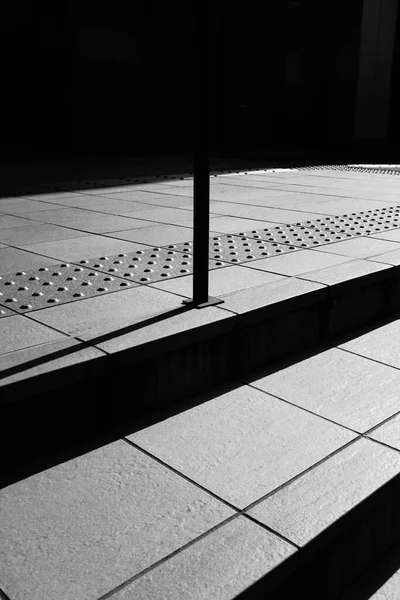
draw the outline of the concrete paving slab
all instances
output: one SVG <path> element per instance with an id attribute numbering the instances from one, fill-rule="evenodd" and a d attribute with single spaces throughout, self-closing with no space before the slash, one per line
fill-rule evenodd
<path id="1" fill-rule="evenodd" d="M 150 210 L 143 210 L 123 213 L 124 216 L 133 216 L 136 218 L 154 222 L 175 225 L 193 225 L 193 211 L 190 209 L 187 210 L 178 208 L 160 207 L 149 204 Z"/>
<path id="2" fill-rule="evenodd" d="M 81 237 L 85 235 L 85 233 L 66 227 L 60 227 L 48 224 L 31 223 L 29 226 L 17 227 L 10 227 L 6 229 L 0 230 L 0 241 L 6 243 L 16 246 L 45 242 L 49 242 L 59 240 L 64 240 Z"/>
<path id="3" fill-rule="evenodd" d="M 53 209 L 57 209 L 59 205 L 51 203 L 46 202 L 39 202 L 32 200 L 26 200 L 21 198 L 11 199 L 13 200 L 0 199 L 0 213 L 11 215 L 20 215 L 22 216 L 26 213 L 35 212 L 45 210 Z"/>
<path id="4" fill-rule="evenodd" d="M 337 255 L 331 255 L 327 253 L 316 253 L 310 250 L 300 250 L 297 252 L 289 253 L 284 255 L 253 261 L 245 265 L 247 267 L 259 270 L 267 271 L 289 276 L 295 276 L 318 270 L 325 267 L 341 264 L 353 259 Z"/>
<path id="5" fill-rule="evenodd" d="M 338 347 L 350 351 L 354 353 L 383 363 L 400 369 L 400 320 L 395 320 L 390 323 L 381 326 L 367 333 L 355 337 L 349 341 L 339 345 Z"/>
<path id="6" fill-rule="evenodd" d="M 232 202 L 210 202 L 210 209 L 212 213 L 230 216 L 249 218 L 253 219 L 285 224 L 291 224 L 308 220 L 313 220 L 324 217 L 325 215 L 322 209 L 318 213 L 304 212 L 255 206 L 236 204 Z"/>
<path id="7" fill-rule="evenodd" d="M 19 270 L 30 269 L 34 269 L 40 267 L 57 263 L 58 261 L 49 257 L 39 255 L 29 251 L 15 248 L 4 247 L 0 249 L 0 274 L 4 274 Z"/>
<path id="8" fill-rule="evenodd" d="M 32 600 L 96 599 L 231 516 L 234 511 L 123 441 L 117 441 L 4 488 L 0 493 L 2 542 L 0 552 L 0 580 L 5 593 L 14 598 L 28 597 Z"/>
<path id="9" fill-rule="evenodd" d="M 106 237 L 135 242 L 137 244 L 145 244 L 149 246 L 162 246 L 184 242 L 193 239 L 193 232 L 192 228 L 182 226 L 166 225 L 153 223 L 152 226 L 149 222 L 148 227 L 132 229 L 133 230 L 117 231 L 107 234 Z M 216 232 L 210 232 L 211 235 Z"/>
<path id="10" fill-rule="evenodd" d="M 278 280 L 270 283 L 227 295 L 224 300 L 224 308 L 240 315 L 251 317 L 251 313 L 260 309 L 279 304 L 294 299 L 300 300 L 300 296 L 304 299 L 308 294 L 313 294 L 316 292 L 326 292 L 326 286 L 316 283 L 294 278 L 285 278 L 287 279 Z"/>
<path id="11" fill-rule="evenodd" d="M 335 286 L 346 283 L 355 284 L 359 278 L 376 273 L 377 275 L 391 269 L 390 265 L 388 265 L 360 259 L 352 261 L 350 257 L 346 257 L 348 260 L 340 264 L 307 273 L 302 274 L 298 276 L 299 278 L 320 283 L 330 286 Z M 340 291 L 338 287 L 336 291 Z"/>
<path id="12" fill-rule="evenodd" d="M 148 221 L 139 219 L 98 213 L 93 213 L 93 216 L 89 217 L 85 217 L 77 220 L 68 222 L 68 227 L 91 233 L 106 233 L 116 231 L 121 231 L 125 229 L 131 229 L 145 227 L 150 225 Z"/>
<path id="13" fill-rule="evenodd" d="M 147 248 L 141 244 L 125 241 L 118 239 L 112 239 L 111 237 L 96 235 L 86 235 L 81 237 L 75 238 L 73 243 L 69 240 L 64 240 L 26 245 L 21 245 L 20 248 L 24 250 L 37 253 L 52 258 L 64 261 L 69 261 L 73 262 L 82 259 L 95 258 L 101 255 L 114 254 L 120 252 L 127 252 Z M 13 271 L 10 268 L 8 272 Z M 43 264 L 38 265 L 43 267 Z"/>
<path id="14" fill-rule="evenodd" d="M 48 202 L 52 203 L 55 200 L 59 200 L 63 198 L 71 198 L 82 195 L 82 192 L 69 191 L 65 192 L 59 191 L 55 191 L 57 192 L 41 193 L 34 194 L 28 195 L 24 195 L 23 198 L 33 200 L 44 202 Z"/>
<path id="15" fill-rule="evenodd" d="M 388 206 L 388 202 L 382 202 L 378 200 L 362 200 L 354 198 L 347 198 L 340 200 L 332 200 L 319 204 L 319 210 L 325 214 L 334 215 L 334 216 L 339 215 L 372 210 L 379 208 L 384 208 Z"/>
<path id="16" fill-rule="evenodd" d="M 204 399 L 203 403 L 140 431 L 128 436 L 130 440 L 235 506 L 242 509 L 292 478 L 355 437 L 353 433 L 252 388 L 247 385 L 224 393 L 220 393 L 211 400 Z"/>
<path id="17" fill-rule="evenodd" d="M 8 228 L 13 228 L 17 227 L 30 226 L 34 223 L 28 218 L 14 217 L 16 216 L 0 215 L 0 230 Z M 35 212 L 31 214 L 36 214 Z M 48 211 L 51 212 L 53 211 Z"/>
<path id="18" fill-rule="evenodd" d="M 0 371 L 1 375 L 0 386 L 4 387 L 17 382 L 27 381 L 29 388 L 29 393 L 43 393 L 46 389 L 46 385 L 63 382 L 65 384 L 76 379 L 77 375 L 83 372 L 86 377 L 95 373 L 100 373 L 104 367 L 103 359 L 106 355 L 98 349 L 90 347 L 72 338 L 64 338 L 13 351 L 0 355 Z M 52 375 L 45 380 L 41 378 L 38 383 L 33 379 L 45 374 Z M 74 366 L 74 371 L 65 372 L 68 368 Z M 17 398 L 14 391 L 11 398 Z"/>
<path id="19" fill-rule="evenodd" d="M 394 230 L 383 232 L 385 233 L 375 233 L 370 236 L 377 239 L 379 239 L 400 242 L 400 229 L 394 229 Z"/>
<path id="20" fill-rule="evenodd" d="M 164 187 L 161 193 L 152 193 L 143 192 L 146 196 L 140 195 L 138 200 L 136 200 L 137 194 L 139 192 L 121 192 L 113 194 L 107 194 L 107 197 L 120 199 L 132 202 L 140 202 L 141 204 L 145 204 L 159 206 L 164 206 L 174 208 L 193 208 L 193 198 L 184 196 L 176 196 L 168 193 L 168 189 L 164 191 Z"/>
<path id="21" fill-rule="evenodd" d="M 97 211 L 110 214 L 121 214 L 128 211 L 132 212 L 135 210 L 145 210 L 149 207 L 146 204 L 137 202 L 132 202 L 100 196 L 83 195 L 75 198 L 65 198 L 60 201 L 58 209 L 60 205 L 71 207 Z"/>
<path id="22" fill-rule="evenodd" d="M 225 268 L 212 271 L 209 272 L 209 293 L 211 296 L 218 297 L 237 291 L 261 285 L 284 278 L 281 275 L 247 269 L 246 267 L 230 266 Z M 192 297 L 193 281 L 193 275 L 177 278 L 173 280 L 156 283 L 151 286 L 187 297 Z"/>
<path id="23" fill-rule="evenodd" d="M 388 252 L 375 256 L 366 258 L 371 262 L 389 264 L 395 266 L 400 265 L 400 249 Z"/>
<path id="24" fill-rule="evenodd" d="M 289 366 L 284 366 L 279 370 L 265 375 L 261 373 L 245 378 L 255 387 L 313 412 L 359 432 L 364 432 L 398 412 L 398 387 L 400 383 L 400 373 L 398 369 L 334 348 L 301 360 Z"/>
<path id="25" fill-rule="evenodd" d="M 92 195 L 108 197 L 112 199 L 118 199 L 132 202 L 147 203 L 153 203 L 153 201 L 158 199 L 163 200 L 165 195 L 172 198 L 175 197 L 170 193 L 169 189 L 161 185 L 162 184 L 156 185 L 150 184 L 150 189 L 146 186 L 143 190 L 143 185 L 130 186 L 126 186 L 106 188 L 93 192 Z M 186 202 L 183 198 L 182 202 Z"/>
<path id="26" fill-rule="evenodd" d="M 249 510 L 248 514 L 297 545 L 302 547 L 376 491 L 391 479 L 400 474 L 400 453 L 365 439 L 360 439 L 335 454 Z"/>
<path id="27" fill-rule="evenodd" d="M 249 219 L 237 217 L 210 216 L 210 228 L 221 233 L 238 233 L 249 230 L 276 226 L 276 223 Z"/>
<path id="28" fill-rule="evenodd" d="M 95 211 L 89 211 L 84 209 L 68 207 L 63 207 L 59 206 L 58 209 L 40 211 L 40 215 L 38 212 L 26 213 L 25 218 L 30 219 L 44 223 L 49 223 L 55 225 L 63 225 L 69 222 L 69 221 L 78 220 L 85 217 L 90 218 L 96 216 Z"/>
<path id="29" fill-rule="evenodd" d="M 267 574 L 295 552 L 292 546 L 244 517 L 240 516 L 212 532 L 208 535 L 112 595 L 112 600 L 131 600 L 135 598 L 150 600 L 165 598 L 167 593 L 176 600 L 191 600 L 208 599 L 231 600 Z"/>
<path id="30" fill-rule="evenodd" d="M 0 319 L 0 330 L 2 343 L 0 349 L 0 356 L 8 353 L 54 341 L 65 339 L 65 335 L 46 326 L 21 315 L 17 315 L 4 319 Z"/>
<path id="31" fill-rule="evenodd" d="M 1 306 L 0 309 L 0 318 L 5 317 L 11 316 L 15 316 L 17 313 L 3 306 Z"/>
<path id="32" fill-rule="evenodd" d="M 235 202 L 239 198 L 241 202 L 245 201 L 251 204 L 253 199 L 259 199 L 264 200 L 270 196 L 275 197 L 282 195 L 281 189 L 271 188 L 270 192 L 263 188 L 248 188 L 246 185 L 240 186 L 225 184 L 216 184 L 211 186 L 210 191 L 210 199 L 218 202 L 229 200 L 229 202 Z M 184 193 L 186 190 L 182 190 Z"/>
<path id="33" fill-rule="evenodd" d="M 32 313 L 31 317 L 37 321 L 55 328 L 67 334 L 87 340 L 110 333 L 115 332 L 117 336 L 127 332 L 126 331 L 118 333 L 118 330 L 139 323 L 163 314 L 168 318 L 168 312 L 182 307 L 181 300 L 176 295 L 145 286 L 141 286 L 116 293 L 93 297 L 74 303 L 51 307 Z"/>
<path id="34" fill-rule="evenodd" d="M 85 193 L 82 191 L 77 191 L 79 192 L 56 193 L 40 195 L 35 196 L 44 206 L 44 210 L 49 210 L 51 205 L 52 207 L 57 206 L 57 208 L 64 207 L 75 207 L 75 202 L 77 202 L 76 208 L 77 206 L 79 209 L 83 201 L 93 199 L 93 196 Z"/>
<path id="35" fill-rule="evenodd" d="M 369 236 L 367 237 L 359 237 L 353 239 L 337 242 L 315 249 L 315 251 L 322 252 L 328 252 L 331 254 L 338 254 L 355 258 L 367 258 L 383 254 L 397 249 L 396 242 L 384 240 L 379 240 Z"/>
<path id="36" fill-rule="evenodd" d="M 390 419 L 383 424 L 367 434 L 368 437 L 393 447 L 400 451 L 400 415 L 396 415 L 396 416 Z"/>

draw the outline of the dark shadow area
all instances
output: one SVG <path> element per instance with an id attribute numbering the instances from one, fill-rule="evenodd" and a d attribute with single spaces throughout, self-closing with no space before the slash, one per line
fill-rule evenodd
<path id="1" fill-rule="evenodd" d="M 367 600 L 371 598 L 384 586 L 386 582 L 400 570 L 400 542 L 392 546 L 389 551 L 378 560 L 375 564 L 371 566 L 367 573 L 363 574 L 340 598 L 340 600 Z M 395 586 L 392 587 L 391 594 L 387 596 L 378 596 L 382 600 L 387 597 L 393 599 L 399 597 L 400 593 L 400 573 L 396 577 L 397 581 Z M 396 596 L 393 596 L 393 589 L 396 589 Z"/>
<path id="2" fill-rule="evenodd" d="M 138 348 L 139 371 L 134 361 L 121 369 L 106 366 L 101 372 L 91 376 L 83 374 L 79 380 L 61 386 L 53 383 L 52 388 L 42 392 L 36 391 L 19 401 L 9 402 L 1 407 L 0 451 L 2 458 L 0 485 L 5 486 L 45 469 L 53 466 L 170 417 L 216 397 L 228 389 L 235 389 L 243 385 L 244 377 L 232 363 L 230 378 L 210 389 L 199 390 L 199 395 L 189 397 L 169 398 L 166 404 L 154 405 L 151 398 L 143 397 L 141 377 L 151 377 L 153 358 L 140 363 L 140 348 Z M 245 377 L 248 383 L 259 377 L 276 372 L 318 354 L 332 346 L 378 328 L 395 320 L 397 316 L 370 325 L 329 343 L 273 363 Z M 187 311 L 188 307 L 183 307 L 97 338 L 91 343 L 98 343 L 138 329 L 147 325 Z M 8 369 L 5 375 L 13 374 L 61 356 L 72 354 L 79 348 L 88 347 L 87 343 Z"/>
<path id="3" fill-rule="evenodd" d="M 154 316 L 129 326 L 124 327 L 94 338 L 87 342 L 82 342 L 72 347 L 57 351 L 42 357 L 27 361 L 20 365 L 6 369 L 0 372 L 0 380 L 8 377 L 47 363 L 53 360 L 71 355 L 81 350 L 90 346 L 94 346 L 107 341 L 118 338 L 123 335 L 137 331 L 146 327 L 163 321 L 174 316 L 185 313 L 193 308 L 189 305 L 182 305 L 182 307 Z"/>

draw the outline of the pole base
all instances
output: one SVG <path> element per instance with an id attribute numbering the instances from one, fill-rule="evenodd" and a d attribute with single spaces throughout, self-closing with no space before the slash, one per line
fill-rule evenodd
<path id="1" fill-rule="evenodd" d="M 225 301 L 221 299 L 216 297 L 211 297 L 209 296 L 207 301 L 206 301 L 199 303 L 192 299 L 186 299 L 182 301 L 182 304 L 184 304 L 190 307 L 199 309 L 220 304 L 221 304 Z"/>

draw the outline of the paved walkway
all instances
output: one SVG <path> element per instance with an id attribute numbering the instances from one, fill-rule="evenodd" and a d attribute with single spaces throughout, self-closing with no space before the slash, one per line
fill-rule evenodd
<path id="1" fill-rule="evenodd" d="M 230 383 L 208 395 L 192 399 L 173 414 L 155 415 L 152 424 L 137 428 L 119 440 L 7 486 L 0 493 L 1 548 L 0 587 L 10 600 L 153 599 L 222 598 L 230 600 L 296 553 L 314 537 L 400 472 L 399 322 L 394 320 L 378 328 L 282 365 Z M 0 199 L 1 332 L 0 369 L 15 371 L 1 380 L 5 387 L 20 377 L 28 379 L 42 370 L 55 370 L 61 358 L 24 370 L 24 364 L 63 348 L 80 348 L 68 355 L 68 361 L 95 361 L 126 346 L 139 344 L 147 337 L 146 327 L 99 343 L 98 337 L 180 307 L 183 298 L 191 296 L 192 181 L 175 181 Z M 168 331 L 222 320 L 280 294 L 290 284 L 306 292 L 391 268 L 400 263 L 400 177 L 324 170 L 312 170 L 213 176 L 211 187 L 210 295 L 223 297 L 224 305 L 187 313 L 183 323 L 172 316 L 158 325 Z M 169 258 L 173 258 L 172 276 L 162 277 Z M 90 277 L 96 279 L 95 290 L 88 292 Z"/>

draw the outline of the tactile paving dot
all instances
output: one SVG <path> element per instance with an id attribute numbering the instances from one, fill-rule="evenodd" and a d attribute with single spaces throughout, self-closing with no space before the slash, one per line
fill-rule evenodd
<path id="1" fill-rule="evenodd" d="M 10 316 L 17 314 L 9 309 L 2 306 L 0 306 L 0 318 Z"/>
<path id="2" fill-rule="evenodd" d="M 209 239 L 209 257 L 215 260 L 221 260 L 227 263 L 240 263 L 285 253 L 298 249 L 292 245 L 287 245 L 276 243 L 264 242 L 264 241 L 237 234 L 229 234 L 227 235 L 214 237 Z M 166 247 L 181 252 L 186 252 L 190 253 L 194 251 L 192 241 Z"/>
<path id="3" fill-rule="evenodd" d="M 140 250 L 125 254 L 121 254 L 109 256 L 102 256 L 97 260 L 81 261 L 94 269 L 142 284 L 189 275 L 193 272 L 193 255 L 189 252 L 181 252 L 177 251 L 172 248 L 157 248 L 146 250 Z M 220 260 L 209 260 L 209 269 L 221 268 L 227 266 Z"/>
<path id="4" fill-rule="evenodd" d="M 40 309 L 59 304 L 78 300 L 102 294 L 126 289 L 136 284 L 118 278 L 73 264 L 63 263 L 28 271 L 20 271 L 0 277 L 0 305 L 20 313 Z"/>
<path id="5" fill-rule="evenodd" d="M 279 226 L 272 228 L 268 228 L 260 230 L 254 230 L 243 233 L 245 236 L 260 240 L 293 246 L 297 248 L 307 248 L 323 244 L 330 243 L 352 237 L 344 231 L 342 232 L 325 229 L 327 230 L 295 225 L 297 226 Z"/>

